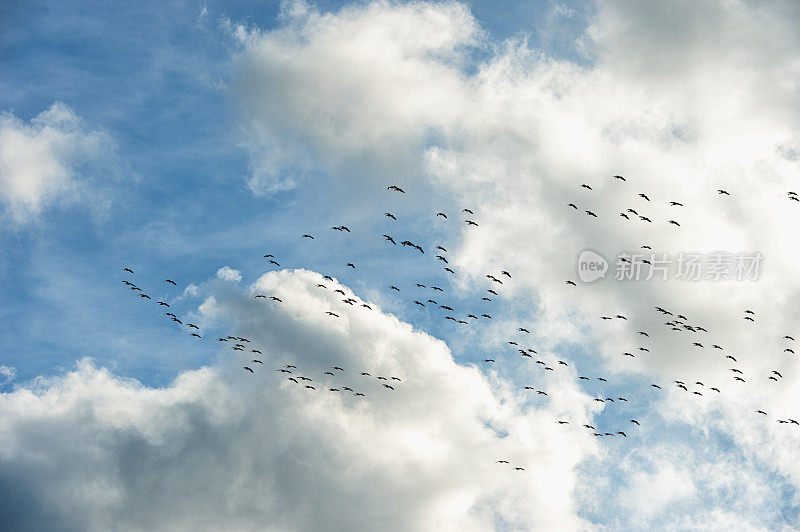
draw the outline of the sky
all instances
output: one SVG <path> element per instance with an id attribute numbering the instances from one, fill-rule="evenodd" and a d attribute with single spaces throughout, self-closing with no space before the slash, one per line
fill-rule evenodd
<path id="1" fill-rule="evenodd" d="M 797 283 L 800 169 L 800 9 L 794 2 L 713 1 L 476 2 L 11 2 L 0 4 L 0 474 L 0 520 L 8 530 L 800 530 L 800 363 L 800 287 Z M 689 257 L 700 257 L 701 275 L 685 275 Z M 737 277 L 733 268 L 746 258 L 758 266 Z M 589 259 L 605 267 L 599 278 L 587 277 Z M 624 279 L 632 263 L 645 274 Z"/>

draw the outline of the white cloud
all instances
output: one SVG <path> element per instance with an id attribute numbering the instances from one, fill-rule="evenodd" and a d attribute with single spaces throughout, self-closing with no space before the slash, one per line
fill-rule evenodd
<path id="1" fill-rule="evenodd" d="M 0 386 L 9 382 L 13 381 L 16 375 L 16 369 L 13 367 L 2 365 L 0 365 Z"/>
<path id="2" fill-rule="evenodd" d="M 67 529 L 320 530 L 485 530 L 504 522 L 507 528 L 586 529 L 586 523 L 576 516 L 570 493 L 575 484 L 574 466 L 596 447 L 591 437 L 575 438 L 577 427 L 552 430 L 559 415 L 587 416 L 591 399 L 580 393 L 574 383 L 554 376 L 552 393 L 561 393 L 563 401 L 543 401 L 535 408 L 504 385 L 474 368 L 455 364 L 445 344 L 378 310 L 345 306 L 331 289 L 347 287 L 330 282 L 331 291 L 314 288 L 321 276 L 300 270 L 267 273 L 246 291 L 227 284 L 208 283 L 201 311 L 203 325 L 224 320 L 262 352 L 263 365 L 249 362 L 256 355 L 223 349 L 219 364 L 180 374 L 167 388 L 152 389 L 114 375 L 84 359 L 75 370 L 57 378 L 39 378 L 29 386 L 0 396 L 0 479 L 13 479 L 19 505 L 3 505 L 4 522 L 14 528 L 37 528 L 43 519 L 56 519 Z M 311 377 L 316 390 L 305 389 L 275 370 L 288 364 L 298 366 L 293 374 Z M 393 391 L 384 388 L 377 376 L 400 377 Z M 364 393 L 366 398 L 327 389 L 345 385 Z M 254 292 L 278 295 L 283 303 L 253 298 Z M 323 374 L 335 364 L 345 369 L 333 376 Z M 330 308 L 341 314 L 339 320 L 325 315 Z M 498 459 L 509 459 L 513 465 L 495 464 Z M 243 364 L 254 368 L 255 375 L 242 370 Z"/>
<path id="3" fill-rule="evenodd" d="M 324 178 L 355 189 L 373 181 L 406 184 L 407 200 L 426 209 L 430 198 L 450 196 L 453 205 L 477 205 L 479 229 L 463 231 L 460 245 L 448 248 L 463 291 L 481 286 L 485 273 L 507 268 L 515 275 L 503 293 L 537 309 L 530 317 L 540 342 L 552 347 L 569 342 L 585 346 L 593 360 L 577 357 L 577 364 L 598 364 L 621 384 L 640 379 L 665 384 L 678 379 L 718 386 L 724 393 L 697 396 L 666 390 L 655 409 L 669 423 L 716 428 L 757 460 L 753 470 L 781 471 L 797 490 L 800 478 L 788 455 L 800 450 L 793 436 L 776 418 L 800 417 L 790 379 L 774 384 L 766 380 L 772 369 L 794 376 L 800 365 L 784 351 L 783 334 L 796 335 L 800 290 L 791 282 L 800 256 L 794 233 L 800 218 L 798 203 L 787 201 L 786 192 L 797 188 L 800 123 L 800 12 L 794 4 L 763 6 L 734 1 L 654 5 L 604 0 L 579 43 L 589 56 L 586 66 L 553 60 L 515 39 L 496 46 L 472 75 L 460 67 L 469 61 L 470 46 L 485 46 L 478 23 L 458 4 L 394 4 L 379 2 L 324 15 L 310 8 L 284 12 L 285 25 L 273 32 L 239 31 L 244 45 L 237 87 L 248 117 L 254 158 L 269 158 L 276 176 L 292 165 L 299 154 Z M 658 251 L 761 251 L 766 258 L 761 278 L 753 283 L 670 282 L 624 283 L 605 281 L 591 286 L 565 287 L 564 279 L 575 279 L 576 258 L 583 249 L 594 248 L 611 258 L 620 251 L 635 251 L 646 243 Z M 667 330 L 654 305 L 670 309 L 709 329 L 702 342 L 724 345 L 724 352 L 693 349 L 689 334 Z M 748 378 L 745 384 L 733 382 L 724 354 L 734 354 Z M 649 351 L 633 360 L 619 356 L 643 343 L 636 330 L 650 331 Z M 617 213 L 635 207 L 654 222 L 624 221 Z M 626 324 L 601 322 L 600 314 L 627 314 Z M 741 320 L 744 308 L 755 308 L 759 317 L 752 327 Z M 427 37 L 432 23 L 444 28 L 441 39 Z M 583 215 L 584 208 L 598 212 L 598 220 Z M 756 416 L 757 407 L 771 413 L 766 420 Z M 731 198 L 716 195 L 717 188 L 730 190 Z M 618 172 L 629 179 L 624 183 L 611 179 Z M 580 190 L 580 183 L 591 183 L 595 191 Z M 579 204 L 578 214 L 566 207 L 570 201 Z M 669 207 L 670 200 L 683 202 L 684 207 Z M 669 219 L 679 220 L 680 229 L 666 223 Z M 637 197 L 647 192 L 652 202 Z"/>
<path id="4" fill-rule="evenodd" d="M 96 172 L 94 166 L 99 161 L 109 161 L 109 139 L 100 132 L 89 130 L 79 117 L 65 104 L 57 102 L 26 124 L 9 112 L 0 114 L 0 202 L 17 223 L 27 222 L 39 214 L 43 208 L 59 200 L 79 198 L 87 193 L 81 180 L 85 178 L 84 172 Z M 114 174 L 114 168 L 106 165 L 104 172 Z"/>
<path id="5" fill-rule="evenodd" d="M 228 266 L 224 266 L 217 270 L 216 277 L 224 281 L 239 282 L 242 278 L 241 272 Z"/>

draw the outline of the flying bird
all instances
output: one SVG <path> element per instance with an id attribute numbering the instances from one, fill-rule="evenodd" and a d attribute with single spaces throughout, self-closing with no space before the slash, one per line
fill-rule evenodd
<path id="1" fill-rule="evenodd" d="M 392 186 L 387 187 L 387 190 L 391 190 L 396 191 L 401 193 L 405 193 L 406 192 L 402 189 L 394 185 L 390 185 Z"/>

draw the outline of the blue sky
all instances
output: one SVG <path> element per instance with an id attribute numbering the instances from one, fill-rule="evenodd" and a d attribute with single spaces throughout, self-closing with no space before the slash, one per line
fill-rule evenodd
<path id="1" fill-rule="evenodd" d="M 32 227 L 14 228 L 1 234 L 6 262 L 2 270 L 5 299 L 15 302 L 6 308 L 0 334 L 9 351 L 8 360 L 23 380 L 70 365 L 82 353 L 90 353 L 103 363 L 115 362 L 119 372 L 152 384 L 164 384 L 182 369 L 207 362 L 213 355 L 211 349 L 197 357 L 197 347 L 171 337 L 161 322 L 139 308 L 119 285 L 119 269 L 129 264 L 156 282 L 165 275 L 179 278 L 185 284 L 202 281 L 229 262 L 253 279 L 263 271 L 261 255 L 270 251 L 292 266 L 325 268 L 329 259 L 302 253 L 294 239 L 307 209 L 325 212 L 310 228 L 334 222 L 342 216 L 306 187 L 269 197 L 255 197 L 243 184 L 250 162 L 237 131 L 239 108 L 211 84 L 229 79 L 236 44 L 222 27 L 225 20 L 269 30 L 278 24 L 279 2 L 186 3 L 95 6 L 91 3 L 11 3 L 3 7 L 4 92 L 3 108 L 27 122 L 57 101 L 65 103 L 93 128 L 109 133 L 119 168 L 107 209 L 93 217 L 79 207 L 55 209 Z M 530 38 L 532 47 L 544 43 L 538 29 L 550 3 L 475 3 L 471 9 L 495 42 L 521 33 Z M 543 51 L 558 57 L 576 58 L 568 39 L 554 38 Z M 153 357 L 131 353 L 121 357 L 109 343 L 120 335 L 122 346 L 146 344 Z M 421 325 L 438 325 L 408 308 L 403 317 Z M 570 33 L 580 31 L 583 13 L 579 10 L 566 25 Z M 343 3 L 325 2 L 317 4 L 321 11 L 336 10 Z M 348 256 L 357 261 L 371 251 L 356 248 Z M 361 278 L 365 286 L 381 286 L 382 280 Z M 176 359 L 174 350 L 192 350 Z M 164 337 L 151 329 L 162 324 Z"/>
<path id="2" fill-rule="evenodd" d="M 367 509 L 400 529 L 423 529 L 437 518 L 469 515 L 462 529 L 797 529 L 799 469 L 786 464 L 798 449 L 797 435 L 775 420 L 794 416 L 796 362 L 782 351 L 796 331 L 798 287 L 791 281 L 798 254 L 790 245 L 797 214 L 785 191 L 797 189 L 798 162 L 784 155 L 800 148 L 800 106 L 793 90 L 800 40 L 797 9 L 786 4 L 760 9 L 745 3 L 649 5 L 620 2 L 7 2 L 0 6 L 0 109 L 7 138 L 0 182 L 0 409 L 11 419 L 32 419 L 0 432 L 0 448 L 23 449 L 30 434 L 40 434 L 40 454 L 68 453 L 52 436 L 62 424 L 71 435 L 96 432 L 103 477 L 133 510 L 123 517 L 104 503 L 49 499 L 38 480 L 48 475 L 30 465 L 30 506 L 69 518 L 70 528 L 101 528 L 121 517 L 126 528 L 194 526 L 190 508 L 209 506 L 207 526 L 254 529 L 265 519 L 311 529 L 331 516 L 323 509 L 294 508 L 261 482 L 290 483 L 281 462 L 302 471 L 292 489 L 307 495 L 316 491 L 304 483 L 335 476 L 322 459 L 365 455 L 363 470 L 326 502 L 367 498 L 356 484 L 375 483 Z M 233 331 L 255 337 L 267 356 L 283 363 L 305 361 L 316 369 L 328 355 L 354 364 L 387 364 L 408 377 L 423 406 L 406 397 L 417 417 L 401 415 L 402 404 L 375 406 L 368 421 L 362 411 L 338 404 L 285 401 L 267 378 L 262 392 L 241 383 L 240 361 L 215 339 Z M 609 257 L 647 242 L 664 251 L 763 250 L 769 268 L 757 283 L 614 283 L 565 287 L 564 280 L 575 278 L 575 257 L 592 247 Z M 135 513 L 148 504 L 125 489 L 146 481 L 112 464 L 164 463 L 164 485 L 186 481 L 185 462 L 219 455 L 221 463 L 238 463 L 219 488 L 230 485 L 264 489 L 239 523 L 222 509 L 190 495 L 172 512 Z M 319 309 L 335 303 L 313 294 L 312 276 L 331 275 L 348 291 L 382 309 L 373 321 L 353 316 L 345 331 L 315 321 Z M 729 363 L 665 331 L 658 304 L 706 325 L 709 337 L 740 359 L 749 383 L 740 387 L 730 383 Z M 491 458 L 507 451 L 538 478 L 523 487 L 482 470 L 472 475 L 461 472 L 462 493 L 443 467 L 476 462 L 475 442 L 491 442 Z M 331 442 L 328 423 L 349 434 L 393 433 L 385 454 L 403 466 L 397 478 L 380 459 L 354 444 L 348 450 Z M 297 428 L 285 429 L 253 478 L 242 459 L 272 428 L 297 415 Z M 555 418 L 628 432 L 629 438 L 571 439 L 553 429 Z M 175 326 L 153 301 L 144 301 L 121 282 L 130 279 L 184 320 L 202 324 L 202 340 Z M 60 185 L 43 183 L 35 202 L 13 196 L 46 173 L 42 166 L 49 155 L 68 177 Z M 224 429 L 241 435 L 241 444 L 227 446 L 215 427 L 218 411 L 258 418 L 251 428 L 233 421 Z M 456 308 L 455 314 L 493 315 L 464 327 L 442 319 L 447 312 L 412 304 L 431 298 Z M 30 463 L 24 451 L 0 452 L 0 487 Z M 569 362 L 553 376 L 517 354 L 517 347 L 536 348 L 536 358 Z M 654 227 L 621 223 L 616 211 L 635 205 L 657 221 Z M 431 479 L 431 506 L 402 490 L 417 476 Z M 272 289 L 287 300 L 283 308 L 253 307 L 252 294 Z M 103 413 L 111 396 L 133 407 L 87 421 L 81 403 Z M 672 380 L 704 381 L 704 399 L 685 399 Z M 388 514 L 380 501 L 399 496 L 408 522 Z M 449 449 L 440 471 L 421 466 L 426 455 Z M 426 254 L 386 243 L 381 234 L 422 244 Z M 741 328 L 741 308 L 757 308 L 757 330 Z M 79 471 L 60 477 L 66 493 L 85 480 Z M 12 133 L 50 151 L 15 158 L 27 149 Z M 456 271 L 452 276 L 434 259 L 437 244 Z M 619 353 L 647 345 L 651 351 L 620 363 Z M 27 523 L 0 502 L 0 513 L 22 529 Z M 183 452 L 158 447 L 178 431 Z M 464 226 L 464 207 L 474 210 L 480 227 Z M 527 384 L 550 391 L 550 397 L 533 396 L 520 389 Z M 787 378 L 768 388 L 766 376 L 778 368 Z M 225 266 L 240 272 L 241 282 L 219 278 Z M 508 269 L 502 288 L 484 278 Z M 624 313 L 630 318 L 606 324 L 599 315 Z M 664 224 L 668 216 L 680 216 L 682 233 Z M 718 187 L 734 192 L 729 203 L 719 203 Z M 679 212 L 663 205 L 678 197 L 687 207 Z M 600 407 L 594 397 L 629 397 Z M 492 302 L 481 301 L 487 288 L 499 289 Z M 591 208 L 602 216 L 595 222 L 579 211 Z M 36 417 L 49 407 L 64 418 Z M 408 194 L 388 192 L 387 184 L 400 184 Z M 49 406 L 34 408 L 28 390 Z M 263 254 L 273 254 L 281 267 L 270 266 Z M 611 178 L 616 172 L 629 176 L 624 185 Z M 768 424 L 753 412 L 769 410 Z M 705 386 L 723 390 L 719 400 Z"/>

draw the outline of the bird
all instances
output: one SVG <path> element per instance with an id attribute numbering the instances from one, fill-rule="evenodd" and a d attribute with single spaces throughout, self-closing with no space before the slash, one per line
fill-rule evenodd
<path id="1" fill-rule="evenodd" d="M 128 272 L 132 274 L 134 273 L 132 269 L 127 267 L 122 269 L 124 270 L 122 271 L 124 271 Z"/>
<path id="2" fill-rule="evenodd" d="M 329 311 L 325 313 L 326 314 L 333 317 L 340 317 L 339 315 Z"/>
<path id="3" fill-rule="evenodd" d="M 669 220 L 668 223 L 671 224 L 678 226 L 680 226 L 680 225 L 677 221 L 673 220 Z"/>
<path id="4" fill-rule="evenodd" d="M 670 206 L 684 206 L 681 203 L 673 201 L 671 201 L 669 202 Z"/>
<path id="5" fill-rule="evenodd" d="M 574 286 L 577 286 L 576 283 L 570 280 L 568 280 L 564 282 L 568 285 Z"/>
<path id="6" fill-rule="evenodd" d="M 165 279 L 164 282 L 169 283 L 175 286 L 177 286 L 175 282 L 174 281 L 169 279 Z"/>
<path id="7" fill-rule="evenodd" d="M 719 189 L 717 190 L 718 194 L 723 195 L 730 195 L 729 192 L 726 191 L 722 189 Z"/>
<path id="8" fill-rule="evenodd" d="M 356 269 L 355 265 L 352 263 L 348 263 L 347 262 L 346 267 L 350 267 L 354 269 Z"/>
<path id="9" fill-rule="evenodd" d="M 249 368 L 251 367 L 243 366 L 243 369 L 252 373 L 254 373 L 253 369 Z"/>
<path id="10" fill-rule="evenodd" d="M 587 184 L 583 184 L 579 187 L 581 188 L 585 188 L 589 190 L 593 190 L 592 187 Z"/>
<path id="11" fill-rule="evenodd" d="M 201 338 L 201 336 L 199 334 L 195 333 L 191 333 L 191 336 L 198 337 L 196 338 Z"/>
<path id="12" fill-rule="evenodd" d="M 646 194 L 642 193 L 641 192 L 638 196 L 648 201 L 650 201 L 650 200 Z"/>
<path id="13" fill-rule="evenodd" d="M 636 424 L 638 426 L 640 426 L 640 423 L 636 420 L 632 419 L 631 421 L 630 419 L 630 422 Z"/>
<path id="14" fill-rule="evenodd" d="M 389 288 L 396 291 L 400 291 L 399 288 L 398 288 L 394 286 L 390 286 Z"/>
<path id="15" fill-rule="evenodd" d="M 141 299 L 142 298 L 151 299 L 148 295 L 144 294 L 140 294 Z"/>
<path id="16" fill-rule="evenodd" d="M 158 301 L 158 305 L 163 306 L 169 307 L 171 306 L 167 303 L 160 301 Z"/>
<path id="17" fill-rule="evenodd" d="M 468 209 L 464 208 L 466 209 L 462 209 L 462 212 L 465 212 L 470 214 L 474 214 L 472 210 Z"/>
<path id="18" fill-rule="evenodd" d="M 574 203 L 570 203 L 566 206 L 571 207 L 576 210 L 578 210 L 577 204 L 576 206 Z"/>
<path id="19" fill-rule="evenodd" d="M 396 221 L 397 220 L 395 216 L 391 213 L 387 212 L 383 214 L 385 215 L 383 216 L 388 217 Z"/>
<path id="20" fill-rule="evenodd" d="M 475 222 L 471 220 L 467 220 L 464 222 L 468 225 L 477 226 L 479 225 Z"/>
<path id="21" fill-rule="evenodd" d="M 387 187 L 387 190 L 391 190 L 396 191 L 401 193 L 405 193 L 405 191 L 397 186 L 393 185 Z"/>
<path id="22" fill-rule="evenodd" d="M 394 390 L 394 387 L 388 384 L 383 384 L 384 387 L 388 389 Z"/>
<path id="23" fill-rule="evenodd" d="M 436 216 L 438 216 L 436 217 L 440 216 L 444 218 L 447 219 L 447 218 L 446 214 L 442 213 L 443 212 L 438 212 Z"/>
<path id="24" fill-rule="evenodd" d="M 484 359 L 483 362 L 488 363 L 493 363 L 496 361 L 493 359 Z"/>
<path id="25" fill-rule="evenodd" d="M 530 331 L 525 328 L 520 327 L 519 329 L 518 327 L 518 331 L 528 333 L 530 333 Z"/>
<path id="26" fill-rule="evenodd" d="M 623 437 L 627 437 L 625 433 L 621 431 L 618 431 L 616 434 L 622 435 Z"/>
<path id="27" fill-rule="evenodd" d="M 585 213 L 590 216 L 597 218 L 597 216 L 594 212 L 587 210 L 586 209 Z"/>
<path id="28" fill-rule="evenodd" d="M 302 237 L 302 238 L 306 238 L 313 239 L 315 238 L 311 235 L 307 234 L 303 234 Z"/>
<path id="29" fill-rule="evenodd" d="M 619 180 L 626 181 L 626 180 L 623 176 L 619 175 L 615 175 L 614 178 Z"/>

